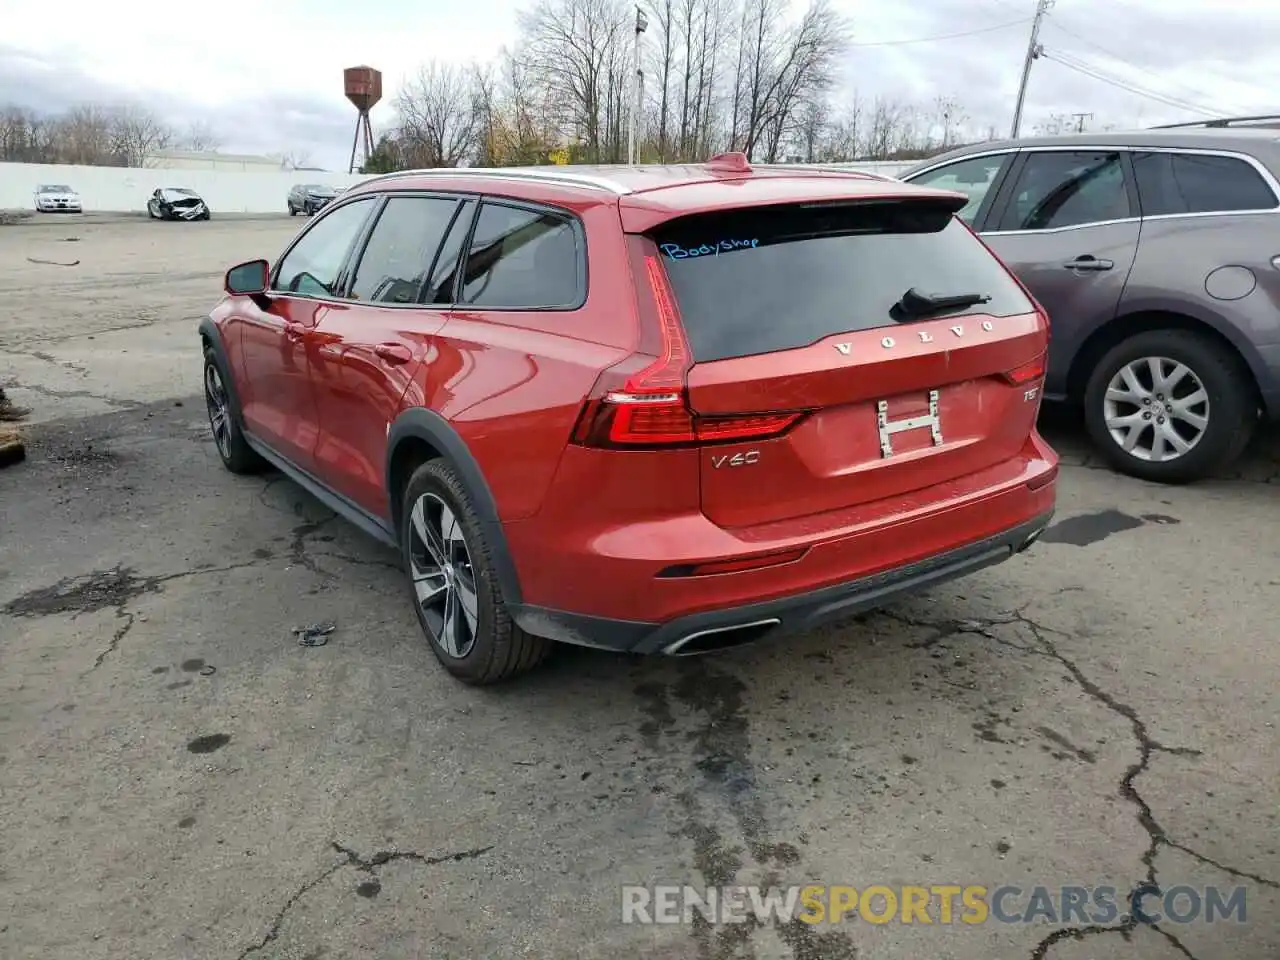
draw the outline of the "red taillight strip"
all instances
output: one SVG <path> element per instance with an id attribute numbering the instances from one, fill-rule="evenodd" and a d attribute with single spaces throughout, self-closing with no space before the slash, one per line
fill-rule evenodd
<path id="1" fill-rule="evenodd" d="M 1012 369 L 1002 375 L 1011 385 L 1018 386 L 1038 380 L 1044 376 L 1046 368 L 1045 356 L 1043 354 L 1035 359 Z"/>

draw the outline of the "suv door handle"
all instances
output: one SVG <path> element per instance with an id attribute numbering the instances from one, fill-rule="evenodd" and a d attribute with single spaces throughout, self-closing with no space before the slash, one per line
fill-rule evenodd
<path id="1" fill-rule="evenodd" d="M 285 335 L 290 341 L 297 342 L 301 341 L 304 337 L 307 328 L 302 324 L 295 322 L 285 322 L 284 327 Z"/>
<path id="2" fill-rule="evenodd" d="M 377 356 L 389 364 L 396 365 L 406 364 L 412 360 L 412 353 L 405 345 L 398 343 L 391 342 L 387 343 L 379 343 L 374 347 L 374 351 Z"/>
<path id="3" fill-rule="evenodd" d="M 1094 271 L 1103 271 L 1112 269 L 1114 265 L 1113 260 L 1099 259 L 1091 255 L 1082 255 L 1074 260 L 1063 264 L 1064 268 L 1073 270 Z"/>

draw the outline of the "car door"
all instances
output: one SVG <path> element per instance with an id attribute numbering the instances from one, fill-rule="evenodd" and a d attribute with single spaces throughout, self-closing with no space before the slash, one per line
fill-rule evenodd
<path id="1" fill-rule="evenodd" d="M 1070 363 L 1083 340 L 1091 332 L 1115 317 L 1137 252 L 1141 223 L 1128 152 L 1115 148 L 1065 149 L 1022 150 L 981 228 L 982 237 L 1026 285 L 1048 313 L 1052 330 L 1045 390 L 1048 396 L 1063 396 Z"/>
<path id="2" fill-rule="evenodd" d="M 299 468 L 312 473 L 317 427 L 316 407 L 310 380 L 307 333 L 315 328 L 329 311 L 342 304 L 334 292 L 340 290 L 345 268 L 376 202 L 373 197 L 362 197 L 334 209 L 326 217 L 315 220 L 296 239 L 274 268 L 268 295 L 260 305 L 246 299 L 243 316 L 238 317 L 242 417 L 248 432 Z"/>
<path id="3" fill-rule="evenodd" d="M 907 178 L 908 182 L 937 189 L 949 190 L 965 194 L 970 201 L 956 214 L 973 228 L 982 222 L 999 192 L 999 188 L 1017 155 L 1014 149 L 960 158 L 925 169 Z"/>
<path id="4" fill-rule="evenodd" d="M 351 272 L 343 303 L 330 308 L 308 338 L 314 342 L 313 381 L 320 418 L 314 459 L 318 478 L 373 517 L 385 519 L 389 516 L 384 474 L 388 426 L 398 413 L 405 392 L 423 364 L 439 356 L 434 335 L 444 326 L 453 296 L 453 270 L 471 223 L 476 201 L 455 196 L 402 194 L 389 197 L 379 210 Z"/>

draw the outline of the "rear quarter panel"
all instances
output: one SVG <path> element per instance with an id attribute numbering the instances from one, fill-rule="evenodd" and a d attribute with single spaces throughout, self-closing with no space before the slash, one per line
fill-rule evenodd
<path id="1" fill-rule="evenodd" d="M 1250 368 L 1264 393 L 1274 394 L 1279 386 L 1280 371 L 1265 360 L 1280 343 L 1280 273 L 1270 261 L 1280 253 L 1280 213 L 1269 213 L 1153 218 L 1144 219 L 1137 256 L 1120 305 L 1121 316 L 1156 311 L 1180 313 L 1206 323 L 1233 343 Z"/>

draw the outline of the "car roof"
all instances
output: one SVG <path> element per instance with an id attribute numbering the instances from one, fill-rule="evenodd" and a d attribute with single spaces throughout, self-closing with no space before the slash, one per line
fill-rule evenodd
<path id="1" fill-rule="evenodd" d="M 568 200 L 588 201 L 605 197 L 632 207 L 643 206 L 653 211 L 664 210 L 669 214 L 728 208 L 740 205 L 909 196 L 952 196 L 951 192 L 913 186 L 873 173 L 832 167 L 786 164 L 748 164 L 742 156 L 730 154 L 699 164 L 643 165 L 577 165 L 488 168 L 442 168 L 404 171 L 373 178 L 350 188 L 348 195 L 387 190 L 474 190 L 511 195 L 530 193 L 532 199 L 545 199 L 549 187 Z M 526 190 L 511 189 L 522 184 Z"/>
<path id="2" fill-rule="evenodd" d="M 941 162 L 966 156 L 1015 149 L 1055 147 L 1116 147 L 1219 150 L 1280 157 L 1280 130 L 1264 128 L 1198 128 L 1152 129 L 1095 133 L 1078 133 L 997 140 L 968 145 L 922 160 L 900 175 L 905 176 Z"/>

